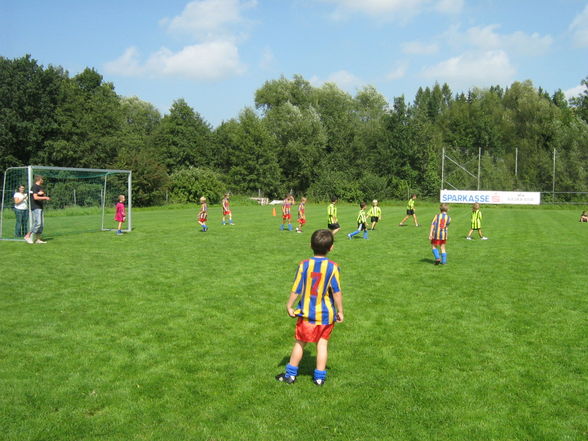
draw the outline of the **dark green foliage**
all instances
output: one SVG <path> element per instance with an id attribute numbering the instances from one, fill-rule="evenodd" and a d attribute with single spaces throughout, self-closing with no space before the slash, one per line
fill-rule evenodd
<path id="1" fill-rule="evenodd" d="M 172 202 L 183 203 L 197 203 L 200 197 L 206 197 L 209 203 L 219 203 L 226 191 L 226 185 L 223 181 L 221 176 L 218 172 L 205 168 L 190 168 L 188 169 L 182 169 L 175 172 L 170 176 L 169 191 L 170 197 Z"/>
<path id="2" fill-rule="evenodd" d="M 154 106 L 138 99 L 120 97 L 95 69 L 88 68 L 71 78 L 62 68 L 40 66 L 29 56 L 11 60 L 0 57 L 0 167 L 34 164 L 94 168 L 129 168 L 133 170 L 135 204 L 150 205 L 165 201 L 169 175 L 194 167 L 221 174 L 229 191 L 280 198 L 288 190 L 326 200 L 333 193 L 347 200 L 405 198 L 410 191 L 434 198 L 440 188 L 441 160 L 443 148 L 476 175 L 478 154 L 481 149 L 480 189 L 551 191 L 553 184 L 553 154 L 556 150 L 556 191 L 588 191 L 588 91 L 568 102 L 560 89 L 551 94 L 527 81 L 514 83 L 504 90 L 500 85 L 453 95 L 447 83 L 419 88 L 411 104 L 402 95 L 389 102 L 372 86 L 364 87 L 353 96 L 331 83 L 316 87 L 299 75 L 267 81 L 255 92 L 255 110 L 250 108 L 214 129 L 183 99 L 176 100 L 163 118 Z M 449 182 L 462 189 L 477 189 L 478 181 L 456 167 L 448 167 Z M 185 192 L 178 195 L 179 200 L 187 200 Z"/>

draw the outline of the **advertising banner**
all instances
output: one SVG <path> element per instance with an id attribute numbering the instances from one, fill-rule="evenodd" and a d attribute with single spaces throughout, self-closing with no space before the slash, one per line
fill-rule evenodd
<path id="1" fill-rule="evenodd" d="M 480 191 L 458 190 L 441 190 L 440 195 L 440 202 L 447 203 L 456 203 L 471 204 L 475 203 L 486 204 L 500 204 L 523 205 L 540 205 L 540 192 L 516 192 L 494 191 Z"/>

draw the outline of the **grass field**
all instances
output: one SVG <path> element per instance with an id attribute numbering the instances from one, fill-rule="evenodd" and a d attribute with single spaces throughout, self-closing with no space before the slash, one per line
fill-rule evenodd
<path id="1" fill-rule="evenodd" d="M 435 266 L 426 235 L 437 205 L 416 204 L 423 227 L 398 227 L 404 207 L 383 207 L 384 219 L 368 240 L 349 240 L 344 236 L 355 229 L 356 206 L 339 207 L 342 229 L 330 258 L 340 263 L 346 322 L 336 326 L 330 345 L 328 382 L 320 389 L 311 382 L 316 350 L 306 352 L 298 382 L 292 386 L 276 382 L 273 376 L 282 371 L 292 348 L 294 324 L 284 310 L 297 263 L 310 255 L 309 233 L 325 225 L 325 206 L 308 206 L 308 229 L 302 234 L 278 231 L 279 218 L 271 216 L 271 207 L 233 206 L 236 226 L 220 226 L 219 207 L 212 207 L 209 233 L 198 233 L 194 209 L 134 210 L 134 232 L 117 238 L 112 232 L 57 235 L 44 246 L 0 241 L 0 440 L 216 440 L 588 440 L 588 292 L 587 225 L 577 222 L 580 210 L 533 208 L 483 208 L 486 241 L 466 241 L 470 209 L 466 206 L 451 206 L 447 266 Z"/>

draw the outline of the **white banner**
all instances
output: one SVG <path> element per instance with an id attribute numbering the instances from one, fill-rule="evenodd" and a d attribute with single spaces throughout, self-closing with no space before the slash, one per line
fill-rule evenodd
<path id="1" fill-rule="evenodd" d="M 456 203 L 471 204 L 475 203 L 486 204 L 501 204 L 524 205 L 540 205 L 540 192 L 516 192 L 494 191 L 478 191 L 456 190 L 441 190 L 440 195 L 440 202 L 447 203 Z"/>

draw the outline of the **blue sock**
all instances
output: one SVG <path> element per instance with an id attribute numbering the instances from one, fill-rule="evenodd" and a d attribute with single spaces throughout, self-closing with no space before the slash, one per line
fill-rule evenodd
<path id="1" fill-rule="evenodd" d="M 230 221 L 229 219 L 229 223 L 232 224 L 233 224 L 232 218 Z"/>
<path id="2" fill-rule="evenodd" d="M 292 224 L 288 224 L 288 230 L 291 231 L 293 230 Z"/>
<path id="3" fill-rule="evenodd" d="M 352 237 L 358 234 L 359 234 L 360 231 L 358 230 L 355 231 L 349 234 L 349 237 Z"/>
<path id="4" fill-rule="evenodd" d="M 436 249 L 432 249 L 433 254 L 436 260 L 440 260 L 440 255 L 439 250 L 435 248 Z"/>
<path id="5" fill-rule="evenodd" d="M 322 379 L 320 380 L 326 380 L 327 372 L 326 370 L 322 371 L 317 369 L 315 369 L 313 378 L 316 380 Z"/>
<path id="6" fill-rule="evenodd" d="M 366 231 L 364 231 L 363 235 L 363 239 L 368 239 L 368 232 Z"/>
<path id="7" fill-rule="evenodd" d="M 283 232 L 284 228 L 284 224 L 281 224 L 280 226 L 280 230 L 282 230 Z"/>
<path id="8" fill-rule="evenodd" d="M 285 369 L 285 373 L 287 376 L 291 376 L 296 377 L 298 374 L 298 367 L 287 364 Z"/>
<path id="9" fill-rule="evenodd" d="M 227 223 L 224 221 L 222 221 L 222 225 L 225 225 Z"/>
<path id="10" fill-rule="evenodd" d="M 442 264 L 446 264 L 447 262 L 447 255 L 446 253 L 442 253 L 441 256 L 441 262 Z"/>

